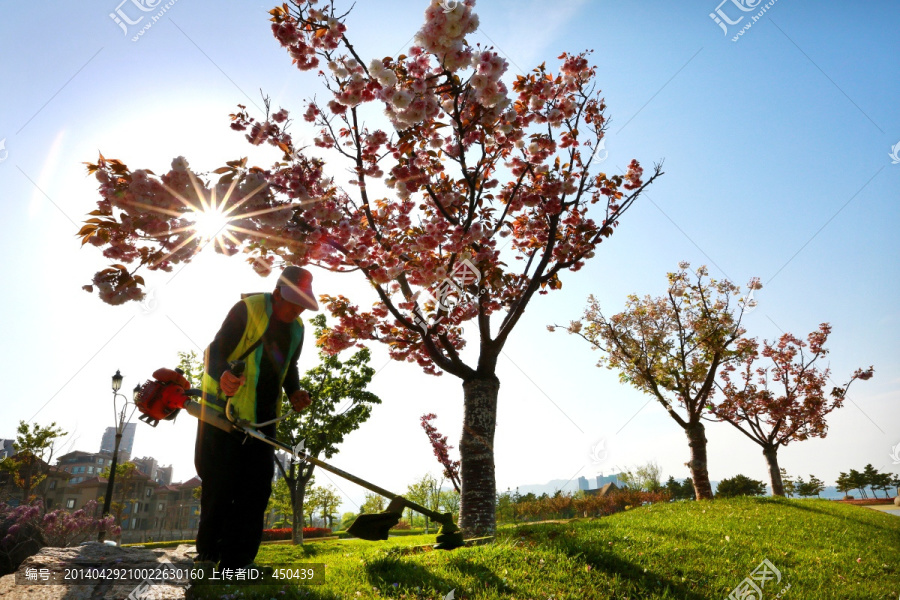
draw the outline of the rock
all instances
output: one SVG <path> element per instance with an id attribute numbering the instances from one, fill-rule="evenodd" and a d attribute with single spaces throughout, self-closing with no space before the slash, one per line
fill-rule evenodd
<path id="1" fill-rule="evenodd" d="M 0 578 L 0 600 L 125 600 L 180 600 L 184 599 L 189 569 L 193 566 L 193 559 L 186 554 L 193 551 L 194 546 L 182 545 L 174 549 L 162 549 L 124 548 L 92 542 L 85 545 L 67 548 L 44 548 L 38 553 L 25 560 L 15 573 Z M 183 581 L 149 581 L 146 577 L 155 571 L 158 576 L 161 569 L 184 573 Z M 90 568 L 105 570 L 110 576 L 105 579 L 90 577 L 73 579 L 72 575 Z M 40 581 L 41 569 L 59 584 Z M 28 576 L 37 576 L 38 582 Z"/>

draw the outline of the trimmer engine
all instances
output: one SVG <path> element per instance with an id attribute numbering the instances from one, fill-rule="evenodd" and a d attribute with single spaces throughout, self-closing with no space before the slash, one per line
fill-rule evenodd
<path id="1" fill-rule="evenodd" d="M 136 405 L 141 413 L 139 419 L 155 427 L 160 420 L 173 420 L 189 399 L 185 391 L 191 386 L 180 369 L 160 368 L 153 373 L 153 380 L 148 380 L 141 388 Z"/>

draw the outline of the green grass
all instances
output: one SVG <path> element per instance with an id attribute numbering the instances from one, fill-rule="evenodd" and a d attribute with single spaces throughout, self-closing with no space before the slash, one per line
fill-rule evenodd
<path id="1" fill-rule="evenodd" d="M 873 510 L 821 500 L 790 500 L 766 498 L 742 498 L 709 502 L 680 502 L 642 507 L 600 519 L 584 519 L 501 528 L 495 543 L 450 551 L 416 551 L 410 547 L 434 543 L 434 535 L 412 536 L 380 542 L 336 540 L 301 547 L 280 545 L 263 546 L 256 561 L 261 564 L 297 566 L 301 563 L 326 563 L 325 584 L 314 586 L 230 586 L 204 598 L 252 599 L 442 599 L 453 589 L 457 600 L 490 600 L 504 598 L 520 600 L 645 599 L 722 600 L 766 558 L 782 573 L 781 583 L 768 582 L 763 595 L 767 600 L 789 585 L 783 597 L 796 600 L 821 599 L 896 600 L 900 585 L 900 518 Z"/>
<path id="2" fill-rule="evenodd" d="M 407 530 L 399 529 L 392 529 L 389 533 L 391 537 L 396 537 L 416 535 L 423 535 L 424 531 L 424 528 L 412 528 Z M 352 539 L 352 536 L 345 530 L 339 530 L 332 533 L 337 536 L 343 539 Z M 429 529 L 433 532 L 436 532 L 439 528 L 439 526 L 433 526 Z"/>

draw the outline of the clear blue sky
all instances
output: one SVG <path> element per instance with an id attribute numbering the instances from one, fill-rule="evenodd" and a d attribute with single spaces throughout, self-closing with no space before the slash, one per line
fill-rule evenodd
<path id="1" fill-rule="evenodd" d="M 584 270 L 563 277 L 563 289 L 533 302 L 500 361 L 501 390 L 496 445 L 498 488 L 601 473 L 656 460 L 667 476 L 688 476 L 686 437 L 659 406 L 617 381 L 616 373 L 595 368 L 595 357 L 579 339 L 544 328 L 580 316 L 589 293 L 597 295 L 608 314 L 619 311 L 627 294 L 658 294 L 680 259 L 709 266 L 712 275 L 744 284 L 754 275 L 762 279 L 758 308 L 748 316 L 749 335 L 771 339 L 786 330 L 803 336 L 825 320 L 833 323 L 830 364 L 839 383 L 857 367 L 875 364 L 876 378 L 853 386 L 850 404 L 832 416 L 828 438 L 790 445 L 779 456 L 792 475 L 816 475 L 831 485 L 839 471 L 866 465 L 899 472 L 888 454 L 900 442 L 898 264 L 900 167 L 888 155 L 900 139 L 897 23 L 900 4 L 884 1 L 865 4 L 777 2 L 735 42 L 730 39 L 754 12 L 725 34 L 709 16 L 717 1 L 615 3 L 496 1 L 477 5 L 482 27 L 472 40 L 497 47 L 511 62 L 509 77 L 565 52 L 591 48 L 611 118 L 604 171 L 619 171 L 633 156 L 648 165 L 665 158 L 665 175 L 626 217 Z M 164 172 L 173 158 L 183 154 L 197 171 L 208 171 L 243 155 L 264 166 L 276 158 L 269 150 L 253 148 L 228 127 L 228 115 L 239 102 L 256 111 L 260 87 L 278 105 L 298 111 L 304 98 L 323 91 L 314 77 L 296 71 L 269 31 L 266 2 L 177 2 L 135 43 L 130 39 L 149 18 L 124 33 L 109 16 L 116 5 L 93 1 L 76 3 L 7 3 L 0 11 L 0 111 L 3 285 L 4 340 L 0 352 L 5 393 L 0 409 L 0 437 L 13 437 L 18 420 L 55 421 L 71 433 L 64 448 L 97 451 L 103 429 L 113 423 L 109 377 L 120 368 L 128 391 L 158 367 L 173 364 L 177 350 L 204 348 L 241 292 L 272 289 L 241 264 L 207 252 L 175 277 L 149 277 L 155 296 L 154 310 L 107 306 L 80 289 L 105 262 L 95 248 L 80 248 L 73 234 L 97 200 L 96 185 L 81 165 L 101 152 L 135 167 Z M 454 377 L 426 377 L 414 365 L 390 363 L 381 348 L 374 348 L 375 390 L 385 400 L 361 430 L 351 435 L 334 463 L 398 492 L 426 472 L 440 471 L 417 421 L 424 412 L 438 413 L 437 426 L 457 444 L 462 418 L 461 385 Z M 361 1 L 347 23 L 356 49 L 366 57 L 379 57 L 405 50 L 422 21 L 425 3 Z M 154 430 L 140 423 L 134 451 L 173 464 L 179 480 L 191 478 L 195 424 L 185 415 Z M 741 473 L 768 481 L 760 449 L 724 423 L 708 427 L 711 478 L 719 479 Z M 366 305 L 370 294 L 357 278 L 316 272 L 316 292 L 343 293 Z M 363 491 L 335 478 L 353 508 Z M 315 365 L 316 351 L 310 342 L 301 360 L 301 370 Z M 729 1 L 720 8 L 733 21 L 742 13 Z M 590 452 L 602 439 L 607 452 L 596 462 Z M 130 1 L 120 7 L 133 21 L 140 13 Z"/>

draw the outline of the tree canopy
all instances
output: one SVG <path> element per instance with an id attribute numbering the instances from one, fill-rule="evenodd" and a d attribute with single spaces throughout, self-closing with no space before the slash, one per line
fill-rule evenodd
<path id="1" fill-rule="evenodd" d="M 142 299 L 145 284 L 142 266 L 151 274 L 191 260 L 207 241 L 195 225 L 197 215 L 218 214 L 226 223 L 213 246 L 227 256 L 242 255 L 259 274 L 268 275 L 276 264 L 315 265 L 337 272 L 355 272 L 370 284 L 376 298 L 369 308 L 345 296 L 321 296 L 337 322 L 319 341 L 329 354 L 369 340 L 385 344 L 392 358 L 415 363 L 429 374 L 449 373 L 463 380 L 468 415 L 460 445 L 463 530 L 493 532 L 495 488 L 492 444 L 499 382 L 494 373 L 500 353 L 533 297 L 562 288 L 561 274 L 578 271 L 612 233 L 645 188 L 663 173 L 658 164 L 646 178 L 638 160 L 631 160 L 622 174 L 600 172 L 593 158 L 607 128 L 606 108 L 588 52 L 560 54 L 554 67 L 545 63 L 504 83 L 508 62 L 493 49 L 471 44 L 466 38 L 479 27 L 472 0 L 447 5 L 432 0 L 410 51 L 396 58 L 370 58 L 349 39 L 345 19 L 332 3 L 319 8 L 313 0 L 295 0 L 270 10 L 273 34 L 300 71 L 320 70 L 325 99 L 311 98 L 300 113 L 265 102 L 265 114 L 251 114 L 243 104 L 231 115 L 231 126 L 255 146 L 266 144 L 283 151 L 282 159 L 269 167 L 250 166 L 247 156 L 232 160 L 205 176 L 192 170 L 184 157 L 177 157 L 162 175 L 101 156 L 87 168 L 100 181 L 100 201 L 78 234 L 83 243 L 97 246 L 113 264 L 97 272 L 86 289 L 112 305 Z M 313 148 L 301 146 L 290 125 L 296 114 L 317 131 Z M 478 358 L 468 363 L 460 352 L 468 343 L 460 324 L 474 319 Z M 388 116 L 389 132 L 366 124 L 367 114 Z M 338 168 L 350 169 L 350 184 L 341 187 L 330 174 Z M 327 171 L 322 151 L 338 158 Z M 376 196 L 384 188 L 390 197 Z"/>
<path id="2" fill-rule="evenodd" d="M 706 266 L 699 267 L 693 274 L 688 271 L 690 263 L 680 262 L 678 271 L 667 274 L 668 288 L 664 295 L 656 297 L 629 295 L 624 310 L 608 318 L 603 314 L 598 300 L 591 295 L 582 320 L 572 321 L 565 329 L 589 342 L 592 348 L 604 351 L 596 364 L 618 371 L 620 380 L 653 397 L 686 433 L 691 451 L 690 467 L 697 499 L 713 498 L 707 468 L 706 439 L 702 419 L 708 418 L 715 389 L 716 374 L 722 366 L 740 358 L 742 349 L 735 342 L 746 332 L 741 323 L 744 312 L 754 301 L 742 296 L 740 287 L 726 280 L 709 279 Z M 748 292 L 762 287 L 756 278 L 748 283 Z M 553 331 L 560 325 L 552 325 L 547 328 Z"/>

